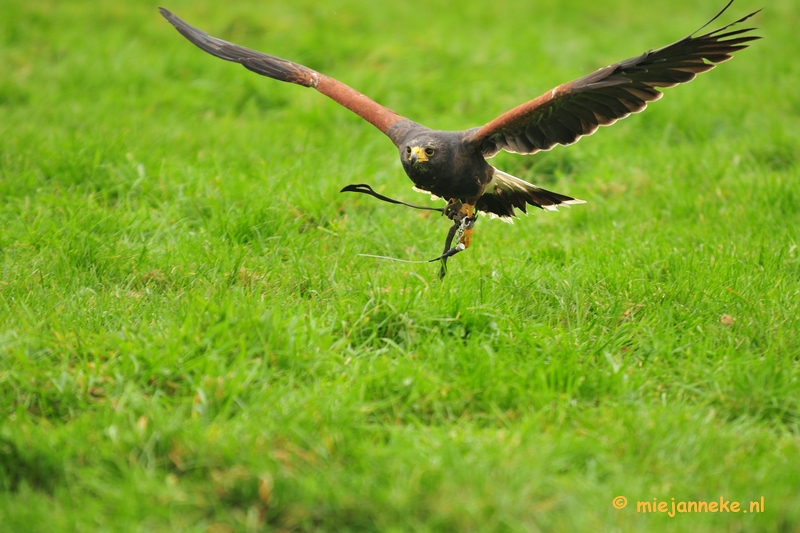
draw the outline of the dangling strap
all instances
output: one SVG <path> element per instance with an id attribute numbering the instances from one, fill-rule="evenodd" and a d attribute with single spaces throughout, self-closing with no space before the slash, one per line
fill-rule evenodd
<path id="1" fill-rule="evenodd" d="M 428 263 L 438 261 L 442 261 L 442 265 L 439 276 L 442 280 L 446 273 L 446 262 L 448 258 L 466 249 L 466 246 L 460 242 L 454 248 L 449 248 L 454 238 L 459 231 L 462 231 L 475 220 L 466 218 L 461 221 L 455 221 L 448 233 L 444 252 L 439 256 L 435 258 L 427 260 L 406 260 L 387 256 L 383 256 L 368 254 L 357 254 L 360 256 L 406 263 Z"/>
<path id="2" fill-rule="evenodd" d="M 456 234 L 469 226 L 475 220 L 468 217 L 457 221 L 455 220 L 448 234 L 444 253 L 434 259 L 418 261 L 400 259 L 386 256 L 382 256 L 367 254 L 357 254 L 360 256 L 394 261 L 406 263 L 425 263 L 438 261 L 442 261 L 442 266 L 439 275 L 440 279 L 444 278 L 446 271 L 446 259 L 466 249 L 465 245 L 459 242 L 455 247 L 449 248 Z M 343 188 L 340 192 L 355 192 L 368 194 L 380 200 L 390 203 L 402 205 L 412 208 L 422 210 L 436 211 L 446 215 L 446 208 L 437 208 L 426 206 L 420 206 L 393 199 L 376 192 L 367 184 L 352 184 Z"/>
<path id="3" fill-rule="evenodd" d="M 380 200 L 390 203 L 403 205 L 414 209 L 436 211 L 444 214 L 445 209 L 426 206 L 420 206 L 392 199 L 376 192 L 367 184 L 352 184 L 343 188 L 340 192 L 355 192 L 368 194 Z"/>
<path id="4" fill-rule="evenodd" d="M 427 260 L 406 260 L 392 257 L 369 254 L 356 254 L 360 257 L 365 257 L 377 259 L 391 260 L 391 261 L 414 264 L 429 263 L 444 260 L 466 249 L 465 245 L 462 243 L 458 243 L 454 248 L 450 249 L 441 255 L 435 258 Z M 444 275 L 440 275 L 440 279 L 444 277 Z"/>

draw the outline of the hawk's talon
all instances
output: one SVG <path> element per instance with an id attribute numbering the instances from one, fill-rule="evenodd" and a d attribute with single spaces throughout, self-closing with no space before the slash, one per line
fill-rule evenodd
<path id="1" fill-rule="evenodd" d="M 463 206 L 462 202 L 456 199 L 451 199 L 448 203 L 443 212 L 447 217 L 457 223 L 460 220 L 457 220 L 462 213 Z"/>

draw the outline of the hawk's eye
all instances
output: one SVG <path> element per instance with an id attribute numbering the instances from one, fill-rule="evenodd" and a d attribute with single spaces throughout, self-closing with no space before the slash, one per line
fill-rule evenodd
<path id="1" fill-rule="evenodd" d="M 405 151 L 406 151 L 407 154 L 410 154 L 411 152 L 411 147 L 409 146 L 407 146 Z"/>
<path id="2" fill-rule="evenodd" d="M 426 156 L 430 157 L 431 156 L 434 154 L 434 149 L 429 147 L 425 149 L 425 152 Z"/>

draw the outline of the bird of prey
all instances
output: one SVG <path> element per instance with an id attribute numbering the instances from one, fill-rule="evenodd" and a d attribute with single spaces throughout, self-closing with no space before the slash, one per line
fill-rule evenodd
<path id="1" fill-rule="evenodd" d="M 417 190 L 445 199 L 448 205 L 440 210 L 454 222 L 445 245 L 440 276 L 444 276 L 446 258 L 470 246 L 474 223 L 479 211 L 507 219 L 515 216 L 515 208 L 525 213 L 528 205 L 554 211 L 559 206 L 585 202 L 541 188 L 493 167 L 486 161 L 502 150 L 522 154 L 532 154 L 559 145 L 568 145 L 606 125 L 645 109 L 647 103 L 659 99 L 663 94 L 658 90 L 691 81 L 698 75 L 731 58 L 732 53 L 747 47 L 747 43 L 760 37 L 748 33 L 755 28 L 730 29 L 754 15 L 756 11 L 714 31 L 696 35 L 730 7 L 731 0 L 720 12 L 698 30 L 672 44 L 608 66 L 576 80 L 558 86 L 538 97 L 509 110 L 482 126 L 460 131 L 437 131 L 412 121 L 381 105 L 341 82 L 302 65 L 218 39 L 188 24 L 166 9 L 160 8 L 161 14 L 187 39 L 206 52 L 224 60 L 239 63 L 249 70 L 274 79 L 313 88 L 360 116 L 383 132 L 397 147 L 403 168 Z M 388 200 L 364 184 L 342 189 L 363 192 Z M 457 246 L 450 248 L 454 236 L 458 237 Z"/>

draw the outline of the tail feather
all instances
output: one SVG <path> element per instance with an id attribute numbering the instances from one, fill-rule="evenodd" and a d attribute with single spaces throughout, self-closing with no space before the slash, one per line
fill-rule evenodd
<path id="1" fill-rule="evenodd" d="M 516 217 L 514 207 L 526 214 L 528 205 L 551 211 L 557 211 L 557 207 L 561 205 L 568 207 L 573 204 L 581 204 L 585 201 L 543 189 L 509 174 L 494 168 L 492 181 L 488 184 L 485 191 L 476 204 L 476 209 L 510 221 L 510 217 Z"/>

